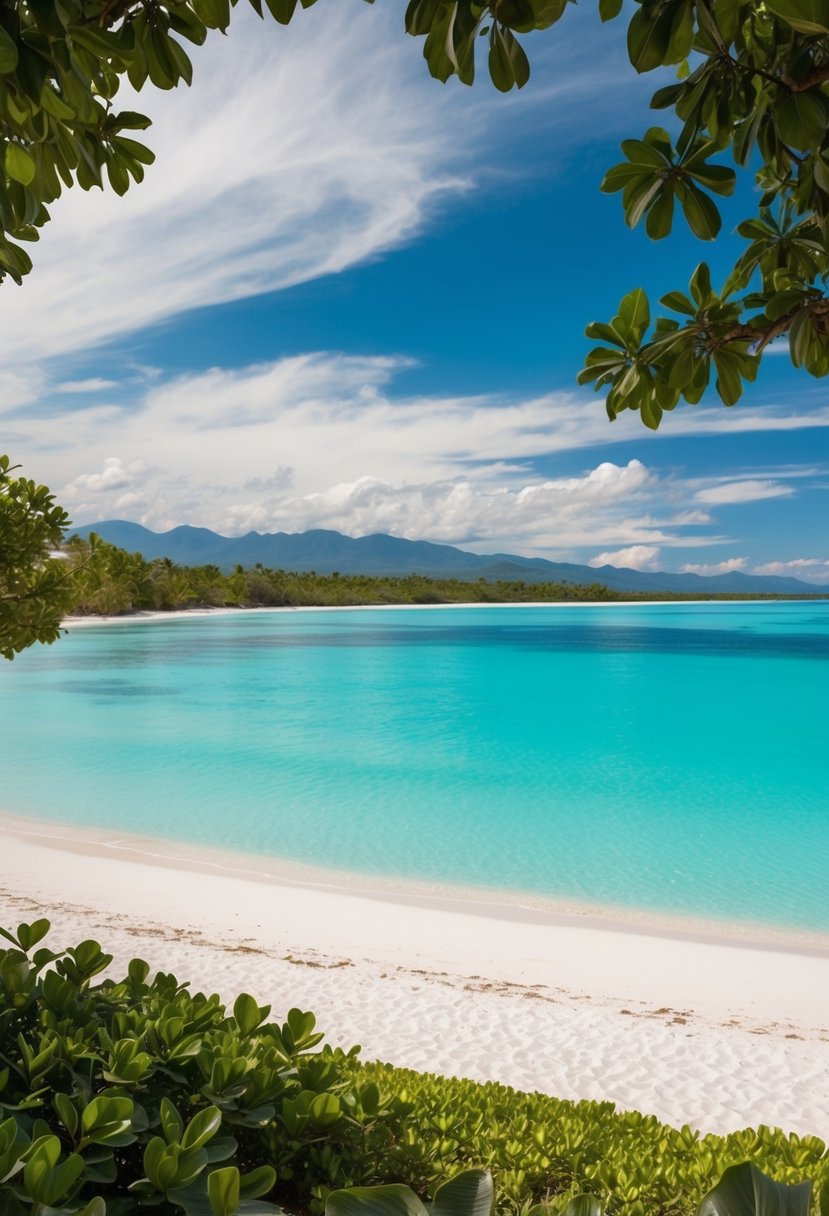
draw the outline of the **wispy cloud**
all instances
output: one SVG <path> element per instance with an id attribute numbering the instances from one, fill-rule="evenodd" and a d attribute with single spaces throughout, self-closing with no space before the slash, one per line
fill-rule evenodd
<path id="1" fill-rule="evenodd" d="M 697 491 L 695 496 L 698 501 L 708 504 L 740 504 L 765 499 L 791 496 L 794 492 L 792 487 L 776 481 L 747 478 L 740 480 L 722 482 Z"/>
<path id="2" fill-rule="evenodd" d="M 62 394 L 83 395 L 101 392 L 105 390 L 117 387 L 117 382 L 112 380 L 99 377 L 94 377 L 85 379 L 65 381 L 56 385 L 54 391 Z"/>
<path id="3" fill-rule="evenodd" d="M 216 35 L 194 53 L 194 87 L 163 94 L 148 87 L 137 99 L 119 95 L 119 104 L 147 110 L 155 122 L 146 139 L 158 155 L 143 184 L 120 199 L 110 192 L 70 190 L 52 209 L 53 218 L 35 252 L 36 270 L 22 290 L 3 290 L 4 336 L 21 362 L 80 350 L 189 309 L 273 290 L 343 269 L 413 237 L 444 193 L 467 188 L 479 111 L 455 97 L 451 124 L 443 119 L 447 96 L 429 80 L 391 15 L 358 4 L 304 12 L 288 29 L 257 19 L 245 6 L 236 10 L 228 40 Z"/>

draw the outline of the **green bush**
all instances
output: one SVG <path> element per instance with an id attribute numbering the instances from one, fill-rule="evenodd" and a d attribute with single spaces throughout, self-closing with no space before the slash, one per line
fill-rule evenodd
<path id="1" fill-rule="evenodd" d="M 610 1216 L 643 1216 L 655 1213 L 690 1214 L 728 1166 L 750 1160 L 781 1182 L 796 1183 L 809 1176 L 819 1183 L 829 1180 L 829 1157 L 825 1143 L 816 1136 L 800 1136 L 764 1126 L 720 1136 L 702 1134 L 687 1126 L 677 1129 L 636 1111 L 618 1112 L 612 1102 L 570 1102 L 538 1093 L 526 1094 L 493 1082 L 485 1084 L 405 1070 L 378 1063 L 361 1064 L 354 1058 L 346 1066 L 357 1083 L 373 1082 L 382 1093 L 392 1093 L 407 1109 L 398 1137 L 388 1140 L 372 1182 L 403 1181 L 422 1194 L 459 1169 L 475 1164 L 490 1168 L 495 1176 L 499 1210 L 515 1212 L 555 1195 L 563 1201 L 584 1191 L 600 1198 Z"/>
<path id="2" fill-rule="evenodd" d="M 0 953 L 0 1154 L 0 1213 L 71 1211 L 97 1196 L 107 1196 L 106 1212 L 124 1214 L 157 1204 L 192 1214 L 222 1210 L 222 1195 L 250 1200 L 272 1190 L 277 1176 L 270 1160 L 278 1160 L 288 1177 L 292 1160 L 344 1114 L 339 1093 L 354 1083 L 342 1077 L 343 1052 L 314 1051 L 321 1039 L 313 1014 L 291 1009 L 283 1025 L 267 1021 L 270 1009 L 241 993 L 229 1016 L 216 995 L 192 994 L 174 976 L 159 972 L 149 983 L 147 963 L 133 959 L 124 980 L 92 982 L 112 961 L 94 940 L 57 954 L 39 945 L 50 925 L 44 920 L 1 933 L 12 945 Z M 258 1201 L 256 1212 L 274 1210 Z"/>

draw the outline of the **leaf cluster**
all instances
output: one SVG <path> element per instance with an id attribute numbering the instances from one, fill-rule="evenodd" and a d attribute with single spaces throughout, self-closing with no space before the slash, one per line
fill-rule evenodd
<path id="1" fill-rule="evenodd" d="M 728 156 L 738 171 L 753 172 L 759 195 L 759 210 L 736 227 L 746 244 L 719 292 L 713 290 L 707 265 L 699 264 L 686 291 L 671 291 L 660 300 L 669 315 L 657 315 L 651 328 L 650 306 L 641 290 L 627 294 L 611 322 L 588 325 L 587 336 L 603 344 L 591 350 L 578 380 L 604 391 L 611 420 L 624 409 L 638 410 L 644 424 L 653 429 L 680 400 L 696 405 L 712 382 L 721 401 L 729 407 L 739 400 L 746 382 L 754 381 L 763 352 L 774 339 L 787 339 L 792 362 L 818 378 L 829 373 L 829 298 L 825 292 L 829 266 L 829 9 L 819 0 L 770 0 L 760 5 L 739 0 L 640 0 L 628 29 L 628 55 L 638 73 L 678 64 L 679 82 L 656 90 L 651 107 L 673 111 L 680 129 L 675 141 L 659 126 L 621 144 L 626 160 L 607 171 L 601 189 L 621 193 L 626 220 L 632 228 L 644 219 L 647 234 L 658 241 L 670 233 L 677 203 L 696 238 L 715 240 L 723 221 L 713 196 L 733 193 L 736 170 L 715 158 Z M 617 5 L 604 4 L 603 15 L 614 16 Z"/>
<path id="2" fill-rule="evenodd" d="M 265 1215 L 278 1209 L 260 1197 L 274 1190 L 277 1174 L 267 1157 L 274 1145 L 283 1169 L 306 1144 L 343 1115 L 339 1093 L 351 1084 L 342 1078 L 343 1052 L 315 1051 L 321 1039 L 313 1014 L 291 1009 L 283 1023 L 269 1021 L 270 1009 L 243 992 L 228 1012 L 216 995 L 193 994 L 172 975 L 160 972 L 150 979 L 147 963 L 133 959 L 123 980 L 97 979 L 113 959 L 92 939 L 58 953 L 41 945 L 50 925 L 42 920 L 0 932 L 9 944 L 0 954 L 0 1210 L 7 1216 L 48 1216 L 76 1212 L 89 1216 L 125 1216 L 151 1208 L 193 1216 Z"/>
<path id="3" fill-rule="evenodd" d="M 59 548 L 69 521 L 66 513 L 56 502 L 48 488 L 27 478 L 14 476 L 15 469 L 7 455 L 0 457 L 0 655 L 8 659 L 34 642 L 52 643 L 60 634 L 60 621 L 70 605 L 70 594 L 65 563 L 49 555 Z"/>

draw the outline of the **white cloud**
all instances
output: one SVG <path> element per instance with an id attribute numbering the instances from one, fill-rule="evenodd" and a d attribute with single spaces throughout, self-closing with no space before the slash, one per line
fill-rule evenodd
<path id="1" fill-rule="evenodd" d="M 736 571 L 744 571 L 748 562 L 747 557 L 735 557 L 716 563 L 687 563 L 679 567 L 681 573 L 693 573 L 704 576 L 712 576 L 729 573 Z"/>
<path id="2" fill-rule="evenodd" d="M 85 379 L 65 381 L 56 385 L 54 391 L 64 394 L 86 394 L 99 392 L 116 387 L 117 382 L 112 380 L 99 377 L 93 377 Z"/>
<path id="3" fill-rule="evenodd" d="M 791 576 L 820 583 L 829 582 L 829 558 L 799 558 L 785 561 L 773 561 L 755 566 L 752 572 L 760 575 Z"/>
<path id="4" fill-rule="evenodd" d="M 0 369 L 0 414 L 9 414 L 23 407 L 29 406 L 37 401 L 45 386 L 45 375 L 36 368 L 26 368 L 14 369 L 7 366 Z M 7 296 L 6 287 L 3 294 Z"/>
<path id="5" fill-rule="evenodd" d="M 660 548 L 656 546 L 639 544 L 626 547 L 613 552 L 603 552 L 590 559 L 588 565 L 596 567 L 607 565 L 644 571 L 653 571 L 659 569 Z"/>
<path id="6" fill-rule="evenodd" d="M 722 482 L 698 491 L 694 496 L 698 501 L 714 505 L 737 504 L 772 498 L 791 496 L 794 492 L 792 487 L 770 480 L 745 478 L 740 480 L 733 480 Z"/>
<path id="7" fill-rule="evenodd" d="M 321 352 L 233 369 L 215 367 L 199 374 L 131 384 L 131 399 L 93 399 L 66 413 L 60 402 L 18 420 L 23 434 L 17 449 L 80 524 L 124 515 L 161 531 L 186 521 L 226 534 L 328 527 L 355 535 L 381 531 L 460 544 L 487 552 L 495 548 L 577 558 L 583 549 L 633 549 L 632 560 L 648 560 L 649 550 L 722 543 L 727 538 L 699 529 L 712 521 L 702 508 L 677 510 L 677 499 L 687 502 L 701 483 L 690 488 L 674 475 L 662 479 L 640 460 L 588 462 L 575 476 L 543 477 L 536 471 L 539 459 L 573 448 L 593 428 L 609 429 L 600 410 L 586 410 L 573 395 L 555 394 L 523 400 L 488 397 L 394 396 L 393 377 L 411 364 L 406 359 Z"/>
<path id="8" fill-rule="evenodd" d="M 685 510 L 677 513 L 672 517 L 670 522 L 675 525 L 689 526 L 690 525 L 706 525 L 712 523 L 712 517 L 709 512 L 700 510 Z"/>

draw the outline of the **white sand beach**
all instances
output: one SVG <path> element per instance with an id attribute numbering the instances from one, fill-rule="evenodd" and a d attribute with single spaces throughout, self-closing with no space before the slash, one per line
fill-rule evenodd
<path id="1" fill-rule="evenodd" d="M 330 1043 L 362 1044 L 363 1056 L 414 1068 L 504 1083 L 573 1099 L 611 1099 L 621 1108 L 638 1108 L 676 1125 L 684 1123 L 719 1133 L 761 1123 L 829 1138 L 829 942 L 816 938 L 793 938 L 701 925 L 602 918 L 595 909 L 554 909 L 426 890 L 402 892 L 391 884 L 279 863 L 4 816 L 1 822 L 3 864 L 0 903 L 4 925 L 46 914 L 53 922 L 53 949 L 93 936 L 114 954 L 114 971 L 136 955 L 230 1001 L 242 989 L 273 1005 L 275 1016 L 294 1006 L 313 1010 Z"/>

